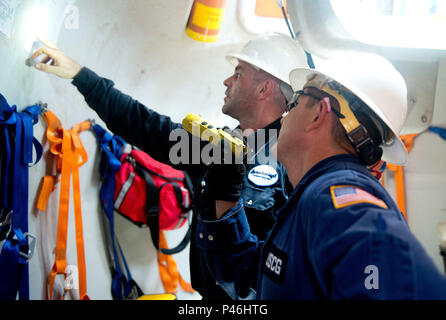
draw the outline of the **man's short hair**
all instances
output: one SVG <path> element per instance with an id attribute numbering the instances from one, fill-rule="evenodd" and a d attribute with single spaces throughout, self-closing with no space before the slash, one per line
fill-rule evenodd
<path id="1" fill-rule="evenodd" d="M 287 104 L 291 99 L 294 93 L 292 87 L 288 84 L 274 76 L 261 69 L 256 66 L 249 64 L 257 71 L 254 76 L 254 80 L 259 83 L 269 78 L 273 79 L 279 84 L 279 88 L 282 95 L 285 99 L 285 104 Z M 281 97 L 275 97 L 276 102 L 279 104 L 283 104 Z"/>

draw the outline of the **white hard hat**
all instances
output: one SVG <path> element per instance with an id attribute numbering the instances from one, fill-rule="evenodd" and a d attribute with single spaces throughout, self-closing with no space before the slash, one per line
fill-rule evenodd
<path id="1" fill-rule="evenodd" d="M 398 136 L 406 120 L 407 110 L 407 88 L 405 80 L 389 61 L 377 55 L 371 54 L 358 54 L 346 57 L 339 57 L 330 59 L 320 63 L 317 68 L 317 70 L 305 68 L 294 69 L 290 74 L 291 85 L 294 91 L 303 89 L 306 83 L 317 75 L 322 76 L 335 81 L 349 90 L 365 103 L 386 126 L 391 135 L 387 141 L 382 144 L 383 153 L 382 160 L 399 165 L 407 164 L 408 154 L 404 144 Z"/>
<path id="2" fill-rule="evenodd" d="M 226 56 L 229 62 L 236 67 L 240 60 L 248 63 L 270 74 L 284 82 L 290 84 L 289 74 L 293 69 L 301 67 L 308 67 L 306 54 L 299 44 L 297 40 L 293 40 L 290 36 L 278 33 L 268 33 L 248 42 L 239 53 L 232 53 Z"/>

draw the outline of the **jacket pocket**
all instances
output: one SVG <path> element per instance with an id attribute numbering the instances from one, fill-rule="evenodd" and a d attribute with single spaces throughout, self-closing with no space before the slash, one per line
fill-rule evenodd
<path id="1" fill-rule="evenodd" d="M 242 193 L 243 203 L 246 208 L 252 209 L 258 211 L 269 211 L 273 207 L 275 202 L 274 193 L 274 188 L 268 187 L 260 188 L 262 187 L 256 187 L 247 182 Z"/>

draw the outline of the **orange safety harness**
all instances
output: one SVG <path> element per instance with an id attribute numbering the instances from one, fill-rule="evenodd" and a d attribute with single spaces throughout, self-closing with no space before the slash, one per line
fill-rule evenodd
<path id="1" fill-rule="evenodd" d="M 79 168 L 88 161 L 88 156 L 79 137 L 79 133 L 89 129 L 91 125 L 89 121 L 81 122 L 70 130 L 63 129 L 60 121 L 51 111 L 47 111 L 44 116 L 48 125 L 47 138 L 50 144 L 50 153 L 56 157 L 56 174 L 43 177 L 42 189 L 38 197 L 37 208 L 45 213 L 50 194 L 55 190 L 55 184 L 61 181 L 59 205 L 57 238 L 55 254 L 55 263 L 49 274 L 48 280 L 49 294 L 49 299 L 53 300 L 53 288 L 56 275 L 63 275 L 67 278 L 66 270 L 67 266 L 66 256 L 70 187 L 70 178 L 73 177 L 73 192 L 76 233 L 76 241 L 79 275 L 79 296 L 81 300 L 89 300 L 87 293 L 85 256 L 84 251 L 79 174 Z M 177 265 L 172 255 L 165 255 L 158 251 L 158 261 L 160 276 L 164 287 L 167 293 L 175 294 L 179 285 L 184 291 L 193 293 L 194 291 L 189 283 L 185 281 L 179 273 Z M 164 233 L 160 230 L 159 239 L 159 248 L 169 249 Z"/>
<path id="2" fill-rule="evenodd" d="M 49 299 L 53 300 L 53 288 L 56 275 L 63 275 L 67 279 L 66 269 L 67 269 L 66 253 L 67 245 L 67 235 L 70 192 L 70 179 L 72 175 L 73 181 L 73 193 L 75 217 L 77 255 L 79 275 L 79 296 L 80 300 L 89 300 L 87 293 L 86 270 L 83 235 L 80 191 L 79 172 L 79 168 L 88 161 L 88 156 L 79 137 L 80 133 L 90 128 L 90 122 L 86 121 L 82 122 L 75 126 L 70 130 L 63 129 L 60 121 L 51 111 L 47 111 L 44 116 L 48 126 L 46 135 L 50 145 L 50 153 L 56 157 L 56 175 L 45 176 L 43 179 L 42 189 L 38 198 L 37 208 L 42 211 L 46 211 L 47 203 L 51 193 L 55 190 L 55 184 L 61 181 L 58 218 L 57 239 L 55 253 L 55 263 L 49 274 L 48 280 L 49 292 Z"/>
<path id="3" fill-rule="evenodd" d="M 402 166 L 391 164 L 388 163 L 386 166 L 388 170 L 393 172 L 394 174 L 396 193 L 396 198 L 397 204 L 405 219 L 407 221 L 406 203 L 405 198 L 404 174 L 404 171 Z M 408 134 L 400 136 L 400 137 L 405 145 L 408 152 L 410 152 L 413 147 L 414 139 L 419 134 Z"/>
<path id="4" fill-rule="evenodd" d="M 172 255 L 166 255 L 158 251 L 158 263 L 160 275 L 161 280 L 166 292 L 174 294 L 177 293 L 178 283 L 182 289 L 187 292 L 193 293 L 194 291 L 192 287 L 189 283 L 185 281 L 179 273 L 177 265 Z M 159 238 L 159 247 L 163 249 L 167 249 L 168 245 L 163 231 L 160 229 Z"/>

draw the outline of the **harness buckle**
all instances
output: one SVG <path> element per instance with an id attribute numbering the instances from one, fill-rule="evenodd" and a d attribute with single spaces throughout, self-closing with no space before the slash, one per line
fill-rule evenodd
<path id="1" fill-rule="evenodd" d="M 351 143 L 358 149 L 360 148 L 371 139 L 366 128 L 361 125 L 355 129 L 347 134 L 348 137 Z"/>
<path id="2" fill-rule="evenodd" d="M 2 208 L 1 210 L 0 208 L 0 224 L 4 224 L 7 220 L 8 216 L 9 217 L 11 213 L 10 209 L 9 212 L 6 208 Z"/>
<path id="3" fill-rule="evenodd" d="M 90 126 L 89 130 L 94 132 L 94 127 L 96 124 L 96 123 L 95 119 L 89 119 L 87 120 L 90 124 Z"/>
<path id="4" fill-rule="evenodd" d="M 28 261 L 33 257 L 35 250 L 37 241 L 37 237 L 29 233 L 24 233 L 24 238 L 28 237 L 29 240 L 28 245 L 28 252 L 26 253 L 20 251 L 20 256 Z"/>
<path id="5" fill-rule="evenodd" d="M 48 110 L 48 104 L 46 103 L 44 103 L 40 101 L 39 101 L 35 104 L 41 107 L 41 113 L 39 114 L 45 114 Z"/>

